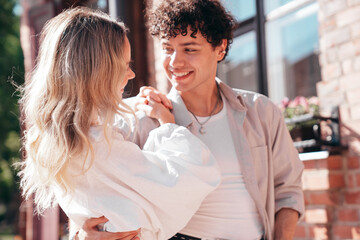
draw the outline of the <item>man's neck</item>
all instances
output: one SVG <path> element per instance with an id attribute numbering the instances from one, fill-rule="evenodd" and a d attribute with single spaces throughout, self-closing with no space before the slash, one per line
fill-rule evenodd
<path id="1" fill-rule="evenodd" d="M 195 91 L 179 92 L 188 110 L 197 116 L 206 117 L 218 113 L 222 108 L 223 104 L 221 100 L 220 93 L 217 85 L 215 81 L 211 86 L 205 87 L 199 91 Z"/>

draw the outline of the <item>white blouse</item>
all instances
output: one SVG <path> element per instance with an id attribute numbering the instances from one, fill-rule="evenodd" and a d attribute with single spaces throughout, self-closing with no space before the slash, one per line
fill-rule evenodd
<path id="1" fill-rule="evenodd" d="M 118 232 L 130 231 L 141 228 L 141 239 L 167 239 L 171 237 L 183 228 L 197 210 L 205 197 L 220 184 L 220 175 L 218 166 L 214 158 L 205 145 L 185 128 L 174 124 L 165 124 L 150 132 L 149 137 L 142 150 L 135 144 L 125 140 L 122 134 L 116 133 L 109 136 L 110 148 L 102 132 L 102 127 L 93 127 L 90 134 L 93 140 L 94 156 L 91 166 L 91 155 L 87 156 L 87 161 L 85 167 L 90 166 L 89 170 L 84 174 L 81 173 L 83 159 L 74 159 L 68 168 L 75 191 L 73 195 L 66 194 L 58 187 L 56 191 L 57 200 L 64 211 L 77 225 L 82 226 L 86 218 L 104 216 L 109 220 L 104 227 L 105 231 Z"/>

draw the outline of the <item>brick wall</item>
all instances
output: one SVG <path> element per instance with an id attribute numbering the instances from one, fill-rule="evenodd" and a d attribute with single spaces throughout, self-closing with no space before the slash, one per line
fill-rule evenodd
<path id="1" fill-rule="evenodd" d="M 304 161 L 305 168 L 303 176 L 303 185 L 306 208 L 305 216 L 297 226 L 296 235 L 296 240 L 321 239 L 360 239 L 360 104 L 360 0 L 318 0 L 319 7 L 320 64 L 322 71 L 322 81 L 317 84 L 317 91 L 321 108 L 321 113 L 331 115 L 339 110 L 341 127 L 342 145 L 349 147 L 336 155 L 332 155 L 327 159 Z"/>
<path id="2" fill-rule="evenodd" d="M 305 168 L 303 176 L 303 185 L 306 208 L 305 216 L 297 226 L 296 235 L 296 240 L 323 239 L 360 239 L 360 157 L 345 152 L 342 154 L 332 155 L 327 159 L 304 161 Z"/>
<path id="3" fill-rule="evenodd" d="M 317 84 L 317 90 L 321 106 L 323 113 L 330 113 L 335 111 L 339 108 L 341 123 L 342 143 L 349 146 L 349 150 L 360 156 L 360 99 L 359 95 L 360 89 L 360 0 L 318 0 L 319 6 L 319 27 L 320 49 L 320 63 L 322 70 L 322 81 Z"/>

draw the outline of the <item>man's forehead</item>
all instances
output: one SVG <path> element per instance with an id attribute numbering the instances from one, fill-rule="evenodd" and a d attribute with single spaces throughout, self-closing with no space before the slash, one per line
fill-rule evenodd
<path id="1" fill-rule="evenodd" d="M 197 34 L 193 37 L 192 35 L 188 33 L 188 34 L 184 36 L 180 34 L 175 37 L 169 38 L 162 38 L 160 39 L 160 43 L 164 45 L 170 45 L 175 44 L 188 46 L 186 45 L 202 45 L 207 42 L 204 37 L 204 39 L 203 40 L 201 34 Z"/>

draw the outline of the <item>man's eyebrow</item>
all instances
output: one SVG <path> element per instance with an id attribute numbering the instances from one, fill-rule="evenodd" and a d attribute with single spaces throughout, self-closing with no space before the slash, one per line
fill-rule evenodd
<path id="1" fill-rule="evenodd" d="M 196 42 L 184 42 L 186 43 L 181 43 L 180 46 L 189 46 L 194 45 L 192 46 L 197 46 L 202 45 Z M 166 42 L 163 42 L 161 44 L 163 45 L 170 46 L 172 45 Z"/>
<path id="2" fill-rule="evenodd" d="M 195 46 L 199 46 L 200 44 L 196 42 L 188 42 L 180 44 L 182 46 L 189 46 L 194 45 Z"/>

